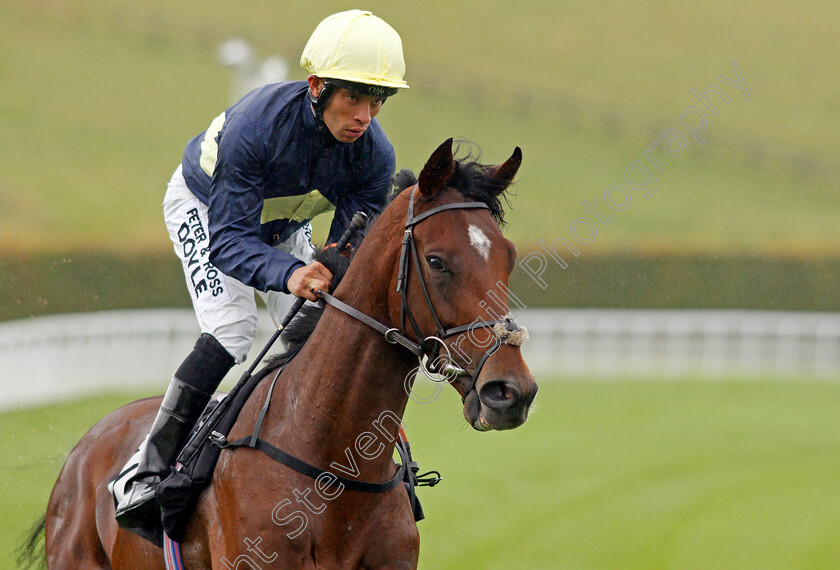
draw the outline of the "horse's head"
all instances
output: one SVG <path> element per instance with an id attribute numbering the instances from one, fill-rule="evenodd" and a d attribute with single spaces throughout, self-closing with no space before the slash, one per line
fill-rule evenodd
<path id="1" fill-rule="evenodd" d="M 501 232 L 503 195 L 519 168 L 522 156 L 519 147 L 502 165 L 490 166 L 454 160 L 450 138 L 432 154 L 422 171 L 416 184 L 404 190 L 388 210 L 389 216 L 401 211 L 404 222 L 403 237 L 398 264 L 388 301 L 390 320 L 438 359 L 433 367 L 458 390 L 464 400 L 464 415 L 471 426 L 480 431 L 516 428 L 524 422 L 538 387 L 522 357 L 519 346 L 528 336 L 510 317 L 507 285 L 516 257 L 515 247 Z"/>

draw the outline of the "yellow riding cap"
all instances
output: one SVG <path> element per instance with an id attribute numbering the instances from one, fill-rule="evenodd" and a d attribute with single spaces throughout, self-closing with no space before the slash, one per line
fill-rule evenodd
<path id="1" fill-rule="evenodd" d="M 350 10 L 331 15 L 322 21 L 313 32 L 302 53 L 300 64 L 306 71 L 323 79 L 333 79 L 391 88 L 408 88 L 409 86 L 403 79 L 405 68 L 401 39 L 397 32 L 388 24 L 368 11 Z"/>

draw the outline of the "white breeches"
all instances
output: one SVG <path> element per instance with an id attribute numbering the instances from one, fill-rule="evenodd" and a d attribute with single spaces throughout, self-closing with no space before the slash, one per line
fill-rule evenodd
<path id="1" fill-rule="evenodd" d="M 165 222 L 176 253 L 183 265 L 187 286 L 201 330 L 214 336 L 239 364 L 245 360 L 253 342 L 257 331 L 257 308 L 254 293 L 258 293 L 266 303 L 270 315 L 277 326 L 296 299 L 293 295 L 272 291 L 266 293 L 260 292 L 219 271 L 209 262 L 209 251 L 208 208 L 187 188 L 180 164 L 169 182 L 163 205 Z M 274 246 L 287 252 L 306 263 L 313 261 L 316 250 L 311 243 L 311 224 L 306 224 L 285 241 Z"/>

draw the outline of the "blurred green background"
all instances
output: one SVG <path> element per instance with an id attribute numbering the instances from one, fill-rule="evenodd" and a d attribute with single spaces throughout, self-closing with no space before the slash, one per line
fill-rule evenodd
<path id="1" fill-rule="evenodd" d="M 840 55 L 831 48 L 840 28 L 836 7 L 830 2 L 741 2 L 731 5 L 664 2 L 522 2 L 517 5 L 489 0 L 476 3 L 386 3 L 375 11 L 402 33 L 411 89 L 390 100 L 379 117 L 398 153 L 398 166 L 418 170 L 435 147 L 448 136 L 467 137 L 480 145 L 486 162 L 502 162 L 518 144 L 525 153 L 507 230 L 523 257 L 569 232 L 573 221 L 587 215 L 582 202 L 602 201 L 606 187 L 623 182 L 625 170 L 643 155 L 666 127 L 679 131 L 689 144 L 676 158 L 653 151 L 664 170 L 656 173 L 657 190 L 647 199 L 639 191 L 609 225 L 596 224 L 598 235 L 564 271 L 549 259 L 544 291 L 519 268 L 512 279 L 528 306 L 756 307 L 828 310 L 840 300 L 836 261 L 840 255 L 837 122 Z M 161 196 L 186 142 L 228 105 L 231 70 L 217 64 L 220 43 L 236 35 L 251 42 L 261 57 L 279 54 L 289 61 L 292 79 L 305 77 L 296 62 L 309 33 L 325 14 L 353 6 L 347 3 L 203 2 L 60 0 L 48 2 L 9 0 L 0 7 L 0 231 L 1 319 L 69 310 L 188 304 L 160 215 Z M 714 85 L 724 90 L 730 102 L 708 95 L 719 116 L 708 113 L 702 147 L 676 122 L 689 106 L 703 107 L 691 92 Z M 779 289 L 743 294 L 742 283 L 779 283 Z M 91 266 L 102 269 L 82 286 L 74 285 L 74 277 Z M 718 78 L 736 80 L 735 61 L 750 97 Z M 657 294 L 640 303 L 637 290 L 672 290 L 666 299 Z M 813 261 L 825 284 L 811 288 Z M 609 282 L 601 277 L 605 266 L 612 271 Z"/>
<path id="2" fill-rule="evenodd" d="M 411 89 L 390 100 L 379 117 L 396 149 L 399 166 L 419 170 L 431 151 L 447 137 L 467 137 L 480 145 L 485 162 L 502 162 L 517 145 L 525 153 L 506 230 L 523 257 L 568 234 L 573 221 L 587 215 L 582 202 L 599 199 L 668 127 L 678 130 L 689 144 L 679 157 L 662 157 L 655 195 L 632 192 L 632 200 L 564 270 L 550 264 L 543 289 L 519 268 L 511 287 L 528 306 L 836 310 L 840 302 L 840 152 L 838 98 L 840 91 L 840 15 L 831 1 L 733 3 L 485 1 L 390 2 L 371 7 L 403 36 Z M 421 492 L 430 519 L 421 523 L 423 568 L 825 568 L 838 560 L 837 385 L 805 381 L 696 381 L 669 384 L 635 381 L 542 383 L 537 414 L 519 431 L 476 435 L 464 427 L 454 394 L 432 405 L 411 408 L 406 420 L 418 460 L 448 477 L 440 488 Z M 273 1 L 177 3 L 154 0 L 4 0 L 0 13 L 0 320 L 71 311 L 190 305 L 164 226 L 159 203 L 185 144 L 228 105 L 231 70 L 217 64 L 217 47 L 234 35 L 250 41 L 261 57 L 278 54 L 288 59 L 293 80 L 305 77 L 296 60 L 313 27 L 327 14 L 364 5 L 341 2 L 286 3 Z M 13 567 L 8 552 L 45 503 L 64 455 L 96 418 L 136 395 L 118 395 L 0 415 L 3 458 L 0 470 L 0 567 Z M 731 103 L 710 96 L 720 115 L 708 117 L 701 147 L 676 121 L 711 84 L 723 89 Z M 718 78 L 734 79 L 736 61 L 750 98 Z"/>

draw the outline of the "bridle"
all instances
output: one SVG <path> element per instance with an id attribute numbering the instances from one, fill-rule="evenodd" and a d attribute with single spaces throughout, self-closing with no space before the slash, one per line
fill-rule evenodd
<path id="1" fill-rule="evenodd" d="M 417 356 L 423 370 L 433 381 L 451 381 L 460 376 L 472 376 L 469 385 L 465 388 L 462 396 L 464 400 L 475 387 L 475 383 L 487 359 L 504 344 L 516 344 L 510 340 L 512 333 L 522 330 L 510 315 L 500 320 L 477 320 L 470 323 L 447 328 L 440 319 L 432 301 L 422 271 L 414 236 L 414 228 L 422 221 L 444 211 L 459 209 L 491 209 L 484 202 L 459 202 L 438 206 L 415 216 L 414 207 L 417 186 L 410 195 L 400 255 L 397 289 L 401 296 L 399 328 L 389 327 L 326 292 L 316 290 L 317 294 L 328 304 L 383 334 L 386 341 L 403 347 Z M 493 341 L 481 357 L 472 374 L 455 362 L 445 341 L 449 337 L 480 328 L 490 328 L 493 332 Z M 425 301 L 436 327 L 435 335 L 425 336 L 417 322 L 408 300 L 408 278 L 412 260 Z M 407 323 L 410 327 L 419 343 L 409 338 L 407 334 Z M 440 357 L 441 348 L 446 352 L 446 357 Z"/>
<path id="2" fill-rule="evenodd" d="M 460 376 L 471 376 L 470 381 L 462 396 L 463 401 L 474 390 L 476 381 L 486 360 L 504 344 L 519 345 L 527 334 L 524 328 L 520 328 L 509 314 L 501 320 L 475 321 L 469 324 L 447 328 L 443 324 L 433 304 L 424 279 L 413 234 L 415 226 L 427 218 L 444 211 L 456 209 L 490 209 L 484 202 L 464 202 L 442 205 L 414 216 L 415 187 L 410 196 L 400 256 L 397 290 L 401 295 L 400 328 L 389 327 L 328 293 L 316 289 L 316 293 L 328 304 L 367 325 L 382 334 L 387 342 L 402 346 L 417 356 L 424 371 L 432 380 L 451 381 Z M 209 434 L 210 442 L 221 449 L 234 449 L 240 447 L 252 447 L 294 470 L 316 480 L 328 472 L 331 478 L 330 486 L 343 486 L 350 490 L 368 493 L 385 493 L 405 481 L 411 494 L 415 485 L 435 485 L 441 477 L 426 477 L 432 472 L 417 476 L 417 463 L 412 461 L 407 439 L 403 437 L 396 443 L 403 462 L 396 473 L 390 480 L 380 483 L 373 483 L 344 478 L 307 463 L 274 446 L 259 437 L 263 422 L 271 402 L 273 390 L 283 368 L 275 374 L 252 434 L 230 442 L 224 434 L 214 431 Z M 493 344 L 484 352 L 472 374 L 463 367 L 456 364 L 444 340 L 450 337 L 477 328 L 490 328 L 493 332 Z M 424 336 L 410 307 L 408 300 L 408 279 L 411 261 L 416 269 L 422 292 L 436 327 L 436 335 Z M 406 323 L 410 325 L 416 338 L 422 340 L 418 343 L 407 336 Z M 441 361 L 440 349 L 446 350 L 447 356 Z"/>

